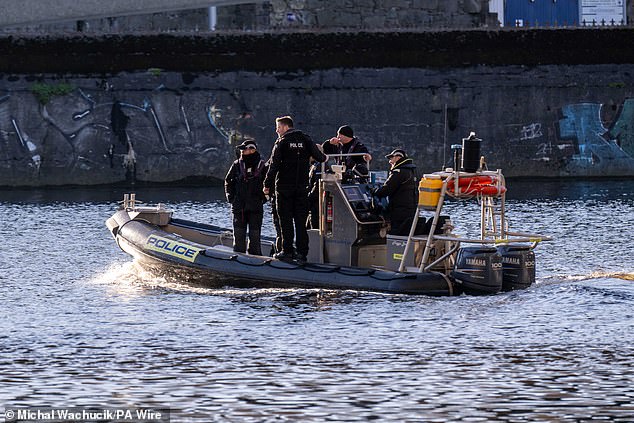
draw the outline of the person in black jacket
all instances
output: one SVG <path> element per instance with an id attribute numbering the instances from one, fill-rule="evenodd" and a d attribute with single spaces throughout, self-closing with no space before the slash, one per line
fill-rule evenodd
<path id="1" fill-rule="evenodd" d="M 246 240 L 248 230 L 248 254 L 261 255 L 261 229 L 263 218 L 263 205 L 266 199 L 263 193 L 263 182 L 267 168 L 257 149 L 255 141 L 247 140 L 237 147 L 241 152 L 240 158 L 233 162 L 225 178 L 225 192 L 227 200 L 231 203 L 233 215 L 233 230 L 234 240 L 233 251 L 246 253 L 247 249 Z"/>
<path id="2" fill-rule="evenodd" d="M 307 191 L 310 161 L 311 157 L 320 162 L 327 161 L 327 156 L 320 151 L 308 135 L 294 128 L 293 119 L 289 116 L 276 118 L 276 132 L 278 136 L 273 148 L 269 168 L 265 178 L 263 192 L 268 195 L 272 189 L 275 194 L 276 208 L 282 232 L 282 252 L 275 254 L 275 258 L 283 260 L 300 260 L 305 261 L 309 250 L 306 223 L 308 212 L 308 195 Z M 294 241 L 296 245 L 296 253 L 293 247 Z"/>
<path id="3" fill-rule="evenodd" d="M 337 163 L 346 165 L 347 174 L 355 177 L 362 182 L 366 182 L 369 171 L 367 163 L 372 159 L 366 146 L 357 139 L 354 135 L 353 129 L 347 125 L 342 125 L 337 132 L 337 136 L 323 142 L 323 150 L 325 154 L 341 154 L 366 153 L 362 156 L 353 156 L 338 158 Z"/>
<path id="4" fill-rule="evenodd" d="M 391 166 L 388 177 L 383 186 L 375 191 L 374 195 L 381 198 L 388 197 L 389 203 L 387 210 L 391 225 L 390 234 L 395 235 L 407 235 L 409 231 L 414 215 L 417 210 L 417 186 L 416 167 L 403 149 L 396 149 L 386 156 Z"/>

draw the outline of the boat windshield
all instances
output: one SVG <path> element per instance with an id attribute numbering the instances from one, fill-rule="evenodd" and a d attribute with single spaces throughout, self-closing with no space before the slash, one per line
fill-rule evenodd
<path id="1" fill-rule="evenodd" d="M 346 186 L 342 186 L 343 189 L 348 201 L 355 201 L 364 200 L 364 198 L 361 191 L 359 186 L 353 185 L 351 185 Z"/>

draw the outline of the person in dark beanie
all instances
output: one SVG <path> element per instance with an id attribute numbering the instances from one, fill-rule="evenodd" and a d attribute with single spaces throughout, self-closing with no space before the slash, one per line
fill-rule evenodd
<path id="1" fill-rule="evenodd" d="M 337 132 L 337 136 L 325 141 L 322 145 L 325 154 L 339 154 L 366 153 L 362 156 L 354 156 L 339 158 L 337 161 L 338 164 L 344 164 L 349 175 L 365 181 L 367 178 L 369 171 L 367 164 L 372 158 L 366 146 L 357 139 L 354 135 L 353 129 L 347 125 L 342 125 Z"/>
<path id="2" fill-rule="evenodd" d="M 247 140 L 238 146 L 240 153 L 240 158 L 233 162 L 225 178 L 225 191 L 226 197 L 232 208 L 233 220 L 234 251 L 243 253 L 247 251 L 247 231 L 248 233 L 248 254 L 261 255 L 261 230 L 263 218 L 263 204 L 267 201 L 263 191 L 263 182 L 267 168 L 258 151 L 255 141 Z"/>
<path id="3" fill-rule="evenodd" d="M 276 208 L 282 232 L 282 251 L 273 256 L 278 259 L 288 261 L 294 260 L 305 261 L 309 250 L 308 234 L 306 227 L 306 222 L 308 214 L 308 181 L 310 162 L 311 157 L 320 162 L 327 161 L 327 156 L 320 151 L 309 136 L 294 128 L 294 123 L 290 116 L 276 118 L 276 132 L 278 136 L 272 151 L 270 165 L 264 183 L 263 192 L 268 195 L 270 191 L 274 189 L 276 202 Z M 294 242 L 296 247 L 294 251 Z"/>
<path id="4" fill-rule="evenodd" d="M 417 210 L 417 184 L 416 167 L 403 149 L 396 149 L 385 156 L 389 161 L 390 165 L 389 176 L 383 185 L 372 194 L 380 198 L 388 196 L 389 202 L 387 210 L 391 225 L 390 232 L 391 235 L 408 235 L 413 217 Z"/>

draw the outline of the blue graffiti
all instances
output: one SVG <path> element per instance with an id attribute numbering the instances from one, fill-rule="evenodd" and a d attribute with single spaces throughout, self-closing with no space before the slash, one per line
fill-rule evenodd
<path id="1" fill-rule="evenodd" d="M 582 167 L 586 169 L 593 167 L 598 171 L 608 172 L 616 168 L 634 170 L 634 159 L 623 150 L 609 135 L 608 131 L 603 124 L 600 117 L 602 104 L 593 103 L 580 103 L 562 107 L 563 118 L 559 122 L 559 133 L 561 139 L 572 140 L 575 147 L 575 153 L 570 159 L 569 166 L 574 167 Z"/>
<path id="2" fill-rule="evenodd" d="M 226 129 L 221 126 L 220 120 L 222 116 L 220 109 L 216 108 L 215 104 L 207 108 L 207 116 L 209 121 L 211 125 L 224 139 L 229 140 L 230 134 Z"/>

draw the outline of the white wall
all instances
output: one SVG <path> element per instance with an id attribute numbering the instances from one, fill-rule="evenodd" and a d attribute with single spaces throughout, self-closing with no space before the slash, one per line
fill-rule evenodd
<path id="1" fill-rule="evenodd" d="M 504 26 L 504 0 L 489 0 L 489 12 L 492 13 L 497 13 L 498 17 L 498 21 L 499 21 L 501 26 Z"/>

